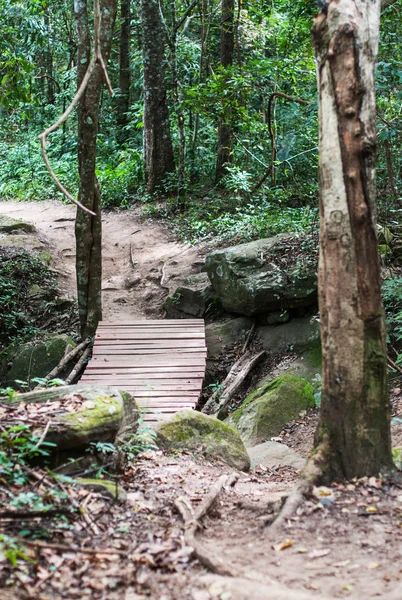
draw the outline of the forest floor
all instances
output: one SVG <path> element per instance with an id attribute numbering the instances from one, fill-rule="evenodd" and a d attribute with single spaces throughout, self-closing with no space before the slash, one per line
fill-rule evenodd
<path id="1" fill-rule="evenodd" d="M 335 598 L 402 600 L 402 486 L 377 477 L 318 489 L 281 531 L 272 535 L 269 526 L 273 512 L 296 483 L 299 473 L 288 467 L 268 469 L 260 464 L 247 474 L 241 473 L 233 486 L 222 489 L 216 501 L 209 509 L 196 536 L 196 549 L 221 575 L 212 573 L 201 564 L 188 542 L 188 532 L 177 509 L 177 499 L 182 498 L 196 512 L 222 476 L 232 472 L 225 463 L 204 459 L 201 448 L 199 454 L 147 451 L 118 481 L 126 493 L 126 501 L 119 503 L 94 491 L 70 489 L 72 511 L 61 527 L 60 521 L 29 520 L 27 527 L 38 531 L 37 541 L 26 542 L 26 556 L 34 562 L 19 559 L 14 569 L 4 556 L 0 556 L 0 596 L 2 600 L 15 598 L 105 600 L 327 600 Z M 203 261 L 202 250 L 181 245 L 160 224 L 144 220 L 136 212 L 112 212 L 104 215 L 104 319 L 118 319 L 161 315 L 160 308 L 169 288 Z M 0 213 L 35 223 L 39 234 L 50 241 L 65 293 L 74 296 L 74 208 L 60 203 L 26 203 L 0 202 Z M 313 411 L 284 429 L 281 435 L 283 441 L 307 457 L 312 446 L 317 413 Z M 18 524 L 4 517 L 1 532 L 12 536 Z M 395 414 L 402 416 L 399 390 L 394 395 Z M 131 289 L 126 282 L 135 275 L 141 277 Z M 31 485 L 43 485 L 45 478 Z"/>

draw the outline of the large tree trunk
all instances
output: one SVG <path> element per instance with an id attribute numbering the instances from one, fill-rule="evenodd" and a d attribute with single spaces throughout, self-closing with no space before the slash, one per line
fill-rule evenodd
<path id="1" fill-rule="evenodd" d="M 226 102 L 223 98 L 224 108 L 224 115 L 219 119 L 218 126 L 218 145 L 215 178 L 217 184 L 227 172 L 226 165 L 232 161 L 232 143 L 231 112 L 230 106 L 225 106 Z M 220 62 L 223 68 L 229 67 L 233 64 L 234 44 L 234 0 L 222 0 L 221 19 Z"/>
<path id="2" fill-rule="evenodd" d="M 121 19 L 120 40 L 119 73 L 119 95 L 117 105 L 118 140 L 121 144 L 126 140 L 127 136 L 125 129 L 129 121 L 128 116 L 128 112 L 130 105 L 130 25 L 131 19 L 130 4 L 130 0 L 121 0 L 120 15 Z"/>
<path id="3" fill-rule="evenodd" d="M 78 156 L 80 183 L 78 200 L 97 215 L 92 216 L 78 208 L 75 227 L 76 249 L 77 294 L 82 338 L 94 335 L 98 322 L 102 318 L 101 303 L 102 260 L 101 255 L 101 219 L 100 188 L 95 175 L 96 157 L 96 144 L 98 129 L 100 96 L 105 76 L 98 62 L 78 106 Z M 84 77 L 90 61 L 91 43 L 86 0 L 73 0 L 77 24 L 78 49 L 77 64 L 77 81 L 79 87 Z M 116 13 L 117 0 L 102 0 L 101 5 L 101 17 L 102 29 L 100 42 L 103 57 L 106 63 L 110 55 L 112 36 Z"/>
<path id="4" fill-rule="evenodd" d="M 162 23 L 158 0 L 142 0 L 143 52 L 144 74 L 144 144 L 146 183 L 148 192 L 152 194 L 157 186 L 162 187 L 167 174 L 173 172 L 175 168 L 172 143 L 171 139 L 165 80 L 165 57 L 164 44 L 165 34 Z"/>
<path id="5" fill-rule="evenodd" d="M 323 479 L 327 481 L 371 475 L 391 467 L 390 416 L 388 395 L 384 312 L 380 292 L 380 273 L 375 226 L 375 161 L 376 139 L 375 116 L 375 72 L 379 30 L 380 0 L 332 0 L 326 10 L 318 14 L 314 20 L 313 35 L 317 61 L 320 133 L 320 187 L 321 233 L 319 271 L 319 296 L 323 358 L 323 384 L 320 422 L 316 434 L 316 445 L 324 449 L 325 461 Z"/>

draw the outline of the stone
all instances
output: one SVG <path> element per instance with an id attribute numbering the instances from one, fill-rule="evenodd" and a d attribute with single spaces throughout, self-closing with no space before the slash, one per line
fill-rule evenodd
<path id="1" fill-rule="evenodd" d="M 29 342 L 18 346 L 12 355 L 8 357 L 8 363 L 12 365 L 5 376 L 5 386 L 9 385 L 13 388 L 16 380 L 24 381 L 29 383 L 32 378 L 40 377 L 38 378 L 46 377 L 59 363 L 65 354 L 68 347 L 72 349 L 76 346 L 75 342 L 66 334 L 48 334 L 45 339 L 35 342 Z"/>
<path id="2" fill-rule="evenodd" d="M 284 263 L 279 260 L 283 246 L 295 239 L 296 234 L 281 234 L 273 237 L 214 251 L 207 256 L 205 268 L 214 289 L 224 309 L 230 312 L 250 316 L 281 310 L 314 305 L 317 300 L 317 265 L 316 260 L 297 261 L 293 263 L 288 260 Z"/>
<path id="3" fill-rule="evenodd" d="M 18 234 L 0 235 L 0 246 L 14 248 L 22 248 L 27 251 L 44 251 L 47 245 L 35 236 L 21 233 L 22 234 Z"/>
<path id="4" fill-rule="evenodd" d="M 286 323 L 290 320 L 291 317 L 289 311 L 285 310 L 280 310 L 282 311 L 277 311 L 258 316 L 258 324 L 261 326 L 274 325 Z"/>
<path id="5" fill-rule="evenodd" d="M 252 468 L 261 465 L 270 468 L 287 466 L 299 470 L 303 468 L 306 462 L 305 459 L 290 448 L 284 444 L 272 441 L 268 441 L 247 449 L 250 459 Z"/>
<path id="6" fill-rule="evenodd" d="M 120 502 L 125 502 L 127 498 L 127 494 L 122 486 L 116 484 L 116 482 L 102 479 L 96 479 L 78 478 L 74 480 L 79 486 L 101 494 L 106 496 L 113 500 L 117 500 Z"/>
<path id="7" fill-rule="evenodd" d="M 215 294 L 208 277 L 207 273 L 198 273 L 200 274 L 191 275 L 185 278 L 181 286 L 176 289 L 173 295 L 169 296 L 165 302 L 164 307 L 169 317 L 203 317 L 208 307 L 214 300 Z"/>
<path id="8" fill-rule="evenodd" d="M 238 431 L 244 443 L 248 446 L 254 446 L 269 440 L 278 435 L 286 424 L 297 417 L 299 413 L 315 405 L 314 392 L 313 386 L 302 378 L 294 375 L 286 374 L 263 385 L 247 396 L 241 407 L 233 412 L 224 422 Z"/>
<path id="9" fill-rule="evenodd" d="M 289 374 L 296 375 L 305 379 L 308 381 L 312 381 L 316 376 L 321 374 L 322 368 L 322 359 L 321 344 L 319 339 L 318 339 L 308 343 L 308 347 L 295 358 L 286 358 L 276 365 L 272 371 L 268 374 L 259 382 L 257 387 L 261 387 L 267 382 L 284 374 Z"/>
<path id="10" fill-rule="evenodd" d="M 292 320 L 282 325 L 272 326 L 261 326 L 256 329 L 256 338 L 261 342 L 262 348 L 271 353 L 281 354 L 287 351 L 305 351 L 319 342 L 320 336 L 320 331 L 319 324 L 316 319 L 309 317 L 305 317 Z"/>
<path id="11" fill-rule="evenodd" d="M 92 442 L 115 442 L 121 432 L 131 428 L 132 432 L 136 432 L 138 417 L 138 408 L 134 399 L 127 393 L 110 386 L 78 385 L 51 388 L 20 394 L 12 402 L 43 403 L 61 402 L 59 409 L 63 411 L 63 401 L 68 400 L 75 410 L 58 413 L 56 425 L 51 422 L 44 441 L 55 444 L 57 451 L 74 450 L 85 448 Z M 46 412 L 42 415 L 46 420 Z"/>
<path id="12" fill-rule="evenodd" d="M 232 348 L 234 344 L 245 340 L 252 326 L 253 320 L 249 318 L 239 317 L 222 322 L 215 322 L 207 325 L 205 329 L 206 337 L 206 343 L 208 351 L 208 359 L 215 359 L 219 357 L 224 351 Z"/>
<path id="13" fill-rule="evenodd" d="M 171 418 L 157 425 L 156 429 L 157 437 L 156 442 L 159 447 L 171 450 L 180 450 L 201 451 L 210 458 L 219 457 L 232 467 L 244 471 L 248 471 L 250 467 L 250 460 L 244 445 L 238 433 L 226 424 L 214 418 L 195 411 L 188 410 L 178 413 Z"/>
<path id="14" fill-rule="evenodd" d="M 395 466 L 400 470 L 402 470 L 402 447 L 396 447 L 392 449 L 392 456 Z"/>
<path id="15" fill-rule="evenodd" d="M 26 233 L 32 233 L 36 231 L 35 226 L 31 223 L 25 222 L 21 220 L 12 218 L 4 215 L 0 215 L 0 233 L 11 233 L 17 231 L 22 231 Z"/>

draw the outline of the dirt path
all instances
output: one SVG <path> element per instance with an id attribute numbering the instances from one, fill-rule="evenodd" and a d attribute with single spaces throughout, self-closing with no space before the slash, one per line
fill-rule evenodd
<path id="1" fill-rule="evenodd" d="M 203 262 L 200 249 L 182 244 L 174 240 L 169 231 L 158 223 L 142 219 L 138 210 L 129 211 L 103 212 L 103 282 L 102 286 L 103 318 L 111 320 L 162 316 L 161 308 L 169 290 L 173 291 L 187 275 L 198 271 Z M 0 214 L 34 223 L 39 238 L 49 243 L 51 251 L 55 258 L 56 266 L 61 274 L 61 285 L 63 293 L 71 297 L 76 296 L 75 273 L 75 253 L 74 222 L 76 210 L 74 206 L 55 201 L 41 202 L 16 202 L 0 201 Z"/>

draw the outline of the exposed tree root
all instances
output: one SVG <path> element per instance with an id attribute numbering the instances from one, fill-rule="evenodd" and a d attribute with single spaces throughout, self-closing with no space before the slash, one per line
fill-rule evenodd
<path id="1" fill-rule="evenodd" d="M 230 475 L 223 475 L 210 490 L 200 506 L 195 512 L 189 502 L 183 497 L 179 497 L 175 502 L 175 506 L 182 517 L 184 522 L 185 533 L 184 535 L 186 544 L 194 549 L 194 555 L 199 559 L 200 563 L 214 573 L 226 576 L 233 576 L 239 572 L 234 573 L 222 558 L 213 553 L 210 548 L 206 549 L 202 543 L 196 537 L 196 532 L 201 525 L 201 521 L 206 515 L 213 505 L 224 488 L 234 486 L 238 479 L 239 475 L 235 472 Z"/>
<path id="2" fill-rule="evenodd" d="M 308 496 L 310 496 L 313 488 L 322 476 L 324 460 L 324 453 L 326 449 L 326 442 L 324 441 L 316 450 L 313 456 L 311 456 L 302 472 L 300 481 L 293 489 L 287 498 L 281 510 L 276 518 L 270 526 L 268 532 L 270 536 L 276 535 L 286 523 L 290 519 L 294 516 L 297 510 Z"/>

